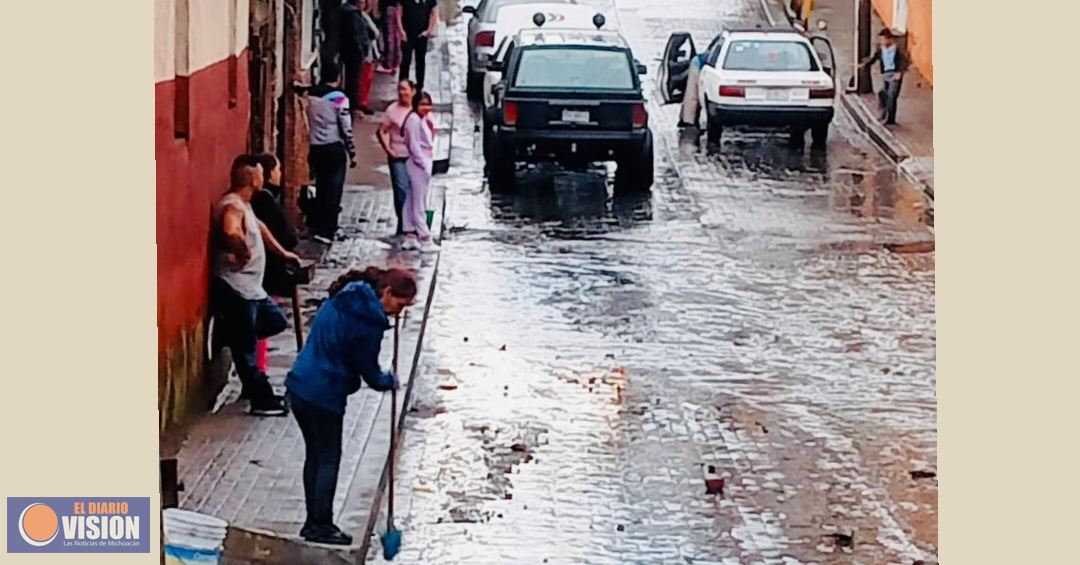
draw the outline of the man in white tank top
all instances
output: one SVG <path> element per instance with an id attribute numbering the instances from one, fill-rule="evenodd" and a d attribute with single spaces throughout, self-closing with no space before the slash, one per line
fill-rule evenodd
<path id="1" fill-rule="evenodd" d="M 212 262 L 213 276 L 211 296 L 218 322 L 216 329 L 223 337 L 222 344 L 229 347 L 242 387 L 241 397 L 250 399 L 252 415 L 285 415 L 287 411 L 283 398 L 274 394 L 266 376 L 256 368 L 256 340 L 279 334 L 287 327 L 287 319 L 261 286 L 265 272 L 267 247 L 287 261 L 298 262 L 299 257 L 283 248 L 255 215 L 250 203 L 253 195 L 262 188 L 264 179 L 261 167 L 252 156 L 242 155 L 234 160 L 231 173 L 230 190 L 214 204 L 212 222 Z"/>

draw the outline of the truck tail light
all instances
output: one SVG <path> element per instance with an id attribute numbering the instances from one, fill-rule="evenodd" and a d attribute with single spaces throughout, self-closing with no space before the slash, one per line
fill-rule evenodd
<path id="1" fill-rule="evenodd" d="M 503 119 L 504 125 L 513 126 L 517 124 L 518 120 L 518 106 L 516 102 L 505 102 L 503 105 Z"/>
<path id="2" fill-rule="evenodd" d="M 812 99 L 830 99 L 834 98 L 835 94 L 835 89 L 830 87 L 831 88 L 814 88 L 809 91 L 809 97 Z"/>
<path id="3" fill-rule="evenodd" d="M 724 97 L 745 97 L 745 87 L 723 85 L 719 87 L 719 96 Z"/>
<path id="4" fill-rule="evenodd" d="M 645 128 L 648 124 L 648 114 L 644 104 L 639 103 L 633 106 L 632 123 L 634 128 Z"/>
<path id="5" fill-rule="evenodd" d="M 476 34 L 476 45 L 483 47 L 494 47 L 495 31 L 483 31 Z"/>

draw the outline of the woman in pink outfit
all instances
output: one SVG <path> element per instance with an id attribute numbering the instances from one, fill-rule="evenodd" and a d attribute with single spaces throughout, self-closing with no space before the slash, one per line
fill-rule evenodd
<path id="1" fill-rule="evenodd" d="M 430 117 L 433 105 L 431 96 L 425 92 L 418 92 L 413 101 L 413 111 L 406 116 L 402 127 L 404 140 L 408 151 L 406 168 L 410 184 L 410 189 L 403 207 L 403 225 L 406 236 L 402 248 L 409 250 L 419 249 L 425 253 L 436 252 L 439 248 L 434 242 L 428 226 L 426 216 L 428 191 L 432 175 L 435 132 L 434 124 Z"/>

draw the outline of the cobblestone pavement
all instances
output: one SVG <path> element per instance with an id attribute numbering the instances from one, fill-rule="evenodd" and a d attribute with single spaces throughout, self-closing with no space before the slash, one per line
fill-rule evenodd
<path id="1" fill-rule="evenodd" d="M 535 563 L 934 563 L 937 555 L 934 239 L 920 191 L 905 184 L 841 111 L 825 157 L 788 149 L 784 137 L 754 132 L 728 133 L 717 156 L 675 133 L 675 107 L 659 107 L 654 85 L 650 113 L 658 145 L 657 184 L 648 198 L 609 197 L 611 175 L 534 172 L 521 175 L 514 195 L 491 197 L 483 186 L 474 111 L 458 101 L 452 178 L 448 180 L 447 230 L 437 290 L 399 463 L 397 506 L 405 543 L 396 563 L 438 564 Z M 758 0 L 615 0 L 618 23 L 655 81 L 655 62 L 670 31 L 686 29 L 705 42 L 722 20 L 761 20 Z M 464 63 L 463 24 L 451 30 L 456 81 Z M 705 471 L 710 464 L 726 482 L 722 494 L 706 494 Z M 368 561 L 382 562 L 375 543 Z"/>

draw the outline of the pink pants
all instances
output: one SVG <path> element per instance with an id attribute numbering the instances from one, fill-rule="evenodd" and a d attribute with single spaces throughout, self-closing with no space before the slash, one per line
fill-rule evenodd
<path id="1" fill-rule="evenodd" d="M 390 6 L 387 11 L 387 37 L 386 42 L 385 65 L 387 68 L 396 69 L 400 67 L 402 60 L 402 43 L 405 41 L 396 22 L 399 14 L 401 10 L 400 6 Z"/>
<path id="2" fill-rule="evenodd" d="M 405 200 L 402 213 L 403 229 L 404 233 L 413 233 L 421 240 L 429 240 L 431 236 L 427 223 L 427 195 L 432 173 L 432 164 L 430 160 L 426 160 L 424 165 L 417 164 L 411 159 L 405 164 L 410 184 L 410 188 Z"/>
<path id="3" fill-rule="evenodd" d="M 268 370 L 268 341 L 265 339 L 259 339 L 256 344 L 256 367 L 259 372 L 265 374 Z M 272 299 L 281 306 L 281 300 L 276 298 Z"/>

